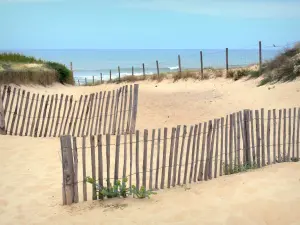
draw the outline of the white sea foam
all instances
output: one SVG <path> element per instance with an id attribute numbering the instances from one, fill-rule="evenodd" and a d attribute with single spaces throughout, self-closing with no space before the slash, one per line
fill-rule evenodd
<path id="1" fill-rule="evenodd" d="M 167 67 L 171 70 L 178 70 L 180 68 L 177 66 L 173 66 L 175 67 Z"/>

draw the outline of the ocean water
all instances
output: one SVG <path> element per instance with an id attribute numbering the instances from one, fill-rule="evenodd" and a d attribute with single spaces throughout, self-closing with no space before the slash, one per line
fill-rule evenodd
<path id="1" fill-rule="evenodd" d="M 25 55 L 32 56 L 46 60 L 54 61 L 62 63 L 69 67 L 72 61 L 75 79 L 83 82 L 86 77 L 90 81 L 94 75 L 96 81 L 100 79 L 100 74 L 101 72 L 104 80 L 109 79 L 109 71 L 112 70 L 112 78 L 118 77 L 118 65 L 120 68 L 121 76 L 132 74 L 132 67 L 134 67 L 134 74 L 138 75 L 142 74 L 142 65 L 144 62 L 146 75 L 156 73 L 156 59 L 159 63 L 160 72 L 168 72 L 178 70 L 178 55 L 181 55 L 181 61 L 182 69 L 200 69 L 200 50 L 196 49 L 192 49 L 184 50 L 180 49 L 156 50 L 149 50 L 20 50 L 8 51 L 11 52 L 17 52 Z M 258 63 L 258 49 L 242 49 L 230 50 L 229 48 L 229 63 L 230 67 L 240 66 Z M 225 68 L 225 50 L 215 49 L 213 50 L 202 50 L 203 54 L 203 60 L 204 68 L 207 67 Z M 277 49 L 262 50 L 263 60 L 269 60 L 276 56 L 281 51 Z"/>

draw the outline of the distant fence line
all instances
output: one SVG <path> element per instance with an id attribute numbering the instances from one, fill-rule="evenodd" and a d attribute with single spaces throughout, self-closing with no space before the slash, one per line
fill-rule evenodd
<path id="1" fill-rule="evenodd" d="M 73 68 L 73 64 L 74 63 L 70 62 L 70 69 L 74 72 L 79 71 L 77 72 L 84 71 L 97 71 L 99 72 L 99 76 L 91 76 L 89 80 L 88 81 L 87 77 L 79 79 L 78 77 L 75 82 L 75 83 L 79 85 L 86 85 L 91 84 L 95 85 L 96 84 L 100 84 L 104 83 L 104 78 L 103 74 L 100 69 L 95 70 L 83 69 L 75 69 Z M 230 65 L 229 62 L 229 50 L 227 47 L 224 52 L 225 56 L 224 68 L 226 69 L 227 74 L 230 68 L 231 67 L 238 67 L 242 65 Z M 258 60 L 257 64 L 259 65 L 259 71 L 261 74 L 262 68 L 262 60 L 263 62 L 262 53 L 262 45 L 261 41 L 259 41 L 258 46 Z M 204 52 L 200 51 L 200 67 L 199 71 L 201 75 L 202 79 L 204 75 L 204 65 L 203 61 L 204 61 L 203 53 Z M 181 73 L 183 70 L 182 71 L 181 57 L 182 56 L 178 55 L 178 70 L 173 72 L 177 72 Z M 145 77 L 146 75 L 145 64 L 143 63 L 140 68 L 137 68 L 143 72 L 138 74 Z M 156 60 L 156 74 L 160 76 L 161 70 L 158 60 Z M 117 71 L 118 77 L 114 80 L 121 81 L 121 69 L 119 65 L 117 68 Z M 131 75 L 135 77 L 135 70 L 138 69 L 133 66 L 131 68 Z M 112 70 L 109 70 L 109 79 L 107 79 L 107 81 L 111 81 L 113 80 L 112 75 Z"/>
<path id="2" fill-rule="evenodd" d="M 73 95 L 57 95 L 43 95 L 27 92 L 19 88 L 14 88 L 5 85 L 2 92 L 0 87 L 0 129 L 2 134 L 39 137 L 54 137 L 68 134 L 79 137 L 87 135 L 108 134 L 116 135 L 114 134 L 135 133 L 138 101 L 138 84 L 128 85 L 112 91 L 102 91 L 86 95 L 81 95 L 78 101 L 73 98 Z"/>
<path id="3" fill-rule="evenodd" d="M 76 203 L 80 200 L 87 201 L 89 195 L 93 200 L 97 200 L 96 191 L 92 185 L 88 188 L 85 179 L 89 175 L 98 183 L 100 188 L 107 187 L 121 178 L 128 178 L 129 186 L 133 184 L 138 188 L 142 186 L 152 190 L 162 189 L 198 182 L 207 181 L 220 176 L 241 172 L 253 168 L 260 168 L 272 164 L 284 162 L 299 161 L 300 113 L 300 108 L 268 110 L 265 117 L 265 110 L 245 110 L 203 123 L 196 124 L 187 130 L 187 126 L 179 126 L 172 128 L 170 137 L 167 127 L 162 130 L 153 128 L 151 138 L 146 128 L 142 136 L 137 129 L 136 134 L 111 136 L 110 134 L 78 138 L 69 136 L 61 136 L 61 149 L 63 173 L 63 204 Z"/>

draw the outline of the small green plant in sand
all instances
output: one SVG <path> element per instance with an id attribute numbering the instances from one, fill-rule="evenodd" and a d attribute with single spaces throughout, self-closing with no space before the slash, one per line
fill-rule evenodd
<path id="1" fill-rule="evenodd" d="M 223 171 L 225 175 L 236 174 L 236 173 L 245 172 L 251 170 L 256 169 L 258 168 L 256 163 L 251 164 L 247 163 L 243 164 L 236 164 L 232 163 L 232 168 L 230 168 L 230 165 L 225 165 L 225 163 L 223 163 Z"/>
<path id="2" fill-rule="evenodd" d="M 113 186 L 110 182 L 108 186 L 109 187 L 100 187 L 93 178 L 87 176 L 86 181 L 87 182 L 91 184 L 92 184 L 99 198 L 99 199 L 110 198 L 122 197 L 125 198 L 131 195 L 135 198 L 150 198 L 150 196 L 155 194 L 157 193 L 150 190 L 146 190 L 146 188 L 142 186 L 140 189 L 136 188 L 133 184 L 131 188 L 127 187 L 127 183 L 128 179 L 124 177 L 122 181 L 118 180 L 117 180 Z"/>

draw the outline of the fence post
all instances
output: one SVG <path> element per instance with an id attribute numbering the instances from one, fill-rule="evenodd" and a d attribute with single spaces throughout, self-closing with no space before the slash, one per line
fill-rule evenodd
<path id="1" fill-rule="evenodd" d="M 70 64 L 70 70 L 73 71 L 73 66 L 71 61 Z"/>
<path id="2" fill-rule="evenodd" d="M 94 75 L 93 77 L 93 86 L 94 84 Z"/>
<path id="3" fill-rule="evenodd" d="M 73 203 L 74 203 L 74 185 L 73 187 L 74 181 L 74 173 L 73 160 L 73 156 L 71 142 L 71 137 L 72 136 L 69 135 L 65 136 L 61 136 L 60 138 L 61 146 L 62 162 L 63 182 L 62 192 L 63 198 L 63 205 L 69 205 Z"/>
<path id="4" fill-rule="evenodd" d="M 131 126 L 130 133 L 134 133 L 135 131 L 136 122 L 137 114 L 138 98 L 138 92 L 139 86 L 138 84 L 134 84 L 134 88 L 133 105 L 132 113 Z"/>
<path id="5" fill-rule="evenodd" d="M 143 70 L 143 74 L 145 77 L 145 66 L 143 62 L 142 66 Z"/>
<path id="6" fill-rule="evenodd" d="M 100 82 L 102 85 L 102 73 L 100 73 Z"/>
<path id="7" fill-rule="evenodd" d="M 259 73 L 261 76 L 262 72 L 262 50 L 261 41 L 259 41 Z"/>
<path id="8" fill-rule="evenodd" d="M 85 78 L 85 83 L 87 86 L 87 78 Z"/>
<path id="9" fill-rule="evenodd" d="M 251 152 L 250 145 L 250 140 L 249 123 L 249 110 L 244 110 L 244 124 L 243 129 L 244 127 L 245 143 L 246 147 L 245 145 L 246 158 L 245 156 L 246 160 L 246 164 L 250 165 L 251 161 L 251 155 L 250 150 Z"/>
<path id="10" fill-rule="evenodd" d="M 118 66 L 118 70 L 119 78 L 119 83 L 121 81 L 120 74 L 120 66 Z"/>
<path id="11" fill-rule="evenodd" d="M 203 55 L 201 50 L 200 53 L 200 57 L 201 71 L 201 79 L 205 78 L 203 76 Z"/>
<path id="12" fill-rule="evenodd" d="M 3 103 L 1 92 L 1 86 L 0 89 L 0 135 L 6 135 L 7 133 L 5 127 L 5 117 Z"/>
<path id="13" fill-rule="evenodd" d="M 179 54 L 178 56 L 178 61 L 179 73 L 181 73 L 182 72 L 181 67 L 181 58 Z"/>
<path id="14" fill-rule="evenodd" d="M 78 84 L 80 87 L 80 82 L 78 78 Z"/>
<path id="15" fill-rule="evenodd" d="M 134 67 L 132 65 L 132 76 L 134 76 Z"/>
<path id="16" fill-rule="evenodd" d="M 159 75 L 159 65 L 158 60 L 156 60 L 157 74 L 158 77 Z"/>
<path id="17" fill-rule="evenodd" d="M 110 80 L 111 82 L 111 77 L 112 73 L 110 69 Z"/>
<path id="18" fill-rule="evenodd" d="M 226 48 L 226 78 L 228 75 L 228 69 L 229 71 L 228 64 L 228 48 Z"/>

